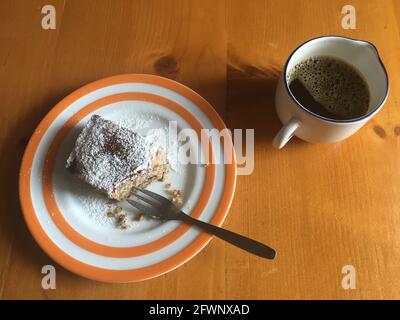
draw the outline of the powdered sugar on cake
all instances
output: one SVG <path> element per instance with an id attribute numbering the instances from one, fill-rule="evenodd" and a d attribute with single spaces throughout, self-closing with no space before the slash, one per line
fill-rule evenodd
<path id="1" fill-rule="evenodd" d="M 144 113 L 142 114 L 136 114 L 134 118 L 128 115 L 125 117 L 121 117 L 119 120 L 113 121 L 117 124 L 123 127 L 133 130 L 133 131 L 142 133 L 144 137 L 148 142 L 154 146 L 154 144 L 162 147 L 166 152 L 170 168 L 174 171 L 178 173 L 181 171 L 178 161 L 178 147 L 176 141 L 172 141 L 172 143 L 168 141 L 168 122 L 165 123 L 165 125 L 158 128 L 150 128 L 153 122 L 160 122 L 162 121 L 159 116 L 149 113 Z"/>
<path id="2" fill-rule="evenodd" d="M 86 125 L 81 134 L 80 139 L 90 139 L 92 146 L 91 150 L 83 148 L 76 148 L 76 152 L 78 152 L 86 158 L 94 158 L 90 161 L 86 161 L 85 167 L 87 179 L 93 175 L 89 183 L 96 183 L 99 189 L 101 188 L 108 193 L 112 189 L 116 179 L 109 178 L 117 173 L 118 179 L 126 177 L 130 170 L 123 165 L 124 161 L 116 161 L 115 155 L 104 153 L 103 149 L 106 143 L 105 136 L 109 133 L 103 130 L 108 130 L 110 126 L 118 125 L 121 136 L 116 136 L 126 142 L 127 134 L 131 141 L 126 159 L 133 159 L 135 170 L 146 169 L 150 164 L 155 151 L 160 145 L 167 153 L 167 158 L 171 169 L 178 174 L 182 169 L 178 163 L 177 151 L 176 144 L 169 148 L 168 133 L 168 123 L 157 115 L 149 113 L 137 113 L 133 118 L 131 114 L 119 114 L 117 119 L 113 119 L 112 122 L 96 115 L 92 117 Z M 107 216 L 107 212 L 118 205 L 117 201 L 108 199 L 105 195 L 98 192 L 90 186 L 79 182 L 77 186 L 77 197 L 82 205 L 83 210 L 87 218 L 99 226 L 104 227 L 109 227 L 115 229 L 115 220 Z M 72 166 L 75 156 L 78 154 L 72 153 L 67 161 L 67 166 Z M 99 128 L 94 134 L 90 134 L 91 129 L 96 123 Z M 136 217 L 133 209 L 129 207 L 128 212 Z M 131 223 L 135 224 L 143 224 L 142 220 Z M 78 138 L 75 144 L 81 144 Z M 159 126 L 154 128 L 155 123 Z"/>
<path id="3" fill-rule="evenodd" d="M 148 169 L 151 163 L 154 152 L 155 145 L 140 135 L 128 129 L 121 127 L 110 121 L 104 119 L 97 115 L 93 115 L 77 139 L 74 149 L 67 161 L 66 167 L 73 171 L 78 171 L 82 179 L 96 188 L 110 195 L 116 186 L 122 181 L 128 178 L 135 172 Z"/>

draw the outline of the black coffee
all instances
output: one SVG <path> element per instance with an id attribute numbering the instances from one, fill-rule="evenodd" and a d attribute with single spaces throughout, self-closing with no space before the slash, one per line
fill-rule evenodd
<path id="1" fill-rule="evenodd" d="M 356 118 L 366 114 L 369 107 L 370 95 L 368 85 L 358 70 L 343 61 L 332 57 L 319 56 L 310 58 L 299 63 L 288 73 L 287 78 L 290 90 L 296 99 L 307 109 L 319 115 L 329 118 L 342 120 Z"/>

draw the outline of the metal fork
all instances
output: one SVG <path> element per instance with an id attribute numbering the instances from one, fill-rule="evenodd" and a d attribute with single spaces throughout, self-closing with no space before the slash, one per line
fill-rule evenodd
<path id="1" fill-rule="evenodd" d="M 214 235 L 236 246 L 258 256 L 269 259 L 273 259 L 276 254 L 275 250 L 259 242 L 238 234 L 216 226 L 196 219 L 186 214 L 177 207 L 168 199 L 156 193 L 135 187 L 135 191 L 132 195 L 141 201 L 127 199 L 128 203 L 135 207 L 142 213 L 150 216 L 153 218 L 166 221 L 171 220 L 178 220 L 195 226 L 210 234 Z"/>

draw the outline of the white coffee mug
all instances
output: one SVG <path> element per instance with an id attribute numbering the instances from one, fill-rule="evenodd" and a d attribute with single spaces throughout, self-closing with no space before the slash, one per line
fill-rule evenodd
<path id="1" fill-rule="evenodd" d="M 350 136 L 360 129 L 363 125 L 381 109 L 387 98 L 389 90 L 389 82 L 387 73 L 375 46 L 368 42 L 337 36 L 324 36 L 307 41 L 293 51 L 286 63 L 277 87 L 275 102 L 276 110 L 279 118 L 284 125 L 273 140 L 273 145 L 280 150 L 294 135 L 303 140 L 315 143 L 328 143 L 340 141 Z M 325 56 L 336 57 L 355 67 L 364 77 L 369 87 L 370 95 L 370 105 L 367 113 L 360 117 L 348 120 L 337 120 L 324 117 L 309 110 L 298 102 L 289 89 L 287 76 L 289 71 L 300 62 L 314 56 Z"/>

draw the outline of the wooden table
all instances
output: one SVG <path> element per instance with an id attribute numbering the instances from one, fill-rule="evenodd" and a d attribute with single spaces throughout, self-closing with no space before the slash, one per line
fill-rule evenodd
<path id="1" fill-rule="evenodd" d="M 154 1 L 0 0 L 0 153 L 1 157 L 0 222 L 0 297 L 4 299 L 37 298 L 53 299 L 74 298 L 173 299 L 177 298 L 228 299 L 319 299 L 400 298 L 400 77 L 400 0 L 352 0 L 358 16 L 356 30 L 343 30 L 341 8 L 348 2 L 338 0 L 222 1 L 218 0 Z M 273 262 L 257 258 L 215 239 L 197 256 L 175 271 L 151 280 L 133 284 L 103 284 L 81 278 L 57 266 L 57 290 L 41 289 L 41 266 L 54 263 L 35 243 L 23 221 L 18 198 L 18 172 L 24 147 L 37 124 L 58 101 L 75 89 L 94 80 L 119 73 L 154 73 L 174 79 L 196 90 L 214 106 L 231 128 L 255 128 L 255 169 L 252 175 L 238 177 L 236 194 L 225 227 L 263 241 L 277 249 L 279 257 Z M 304 40 L 326 34 L 336 34 L 369 40 L 376 44 L 390 75 L 391 94 L 383 110 L 354 136 L 343 142 L 331 145 L 313 145 L 294 139 L 281 152 L 272 148 L 270 141 L 281 125 L 274 111 L 273 98 L 278 75 L 290 51 Z M 52 3 L 56 9 L 56 30 L 41 29 L 41 7 Z M 356 268 L 356 290 L 344 290 L 341 285 L 343 266 L 348 264 Z"/>

